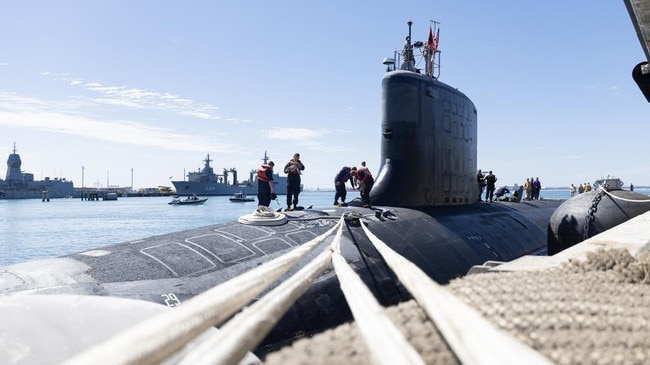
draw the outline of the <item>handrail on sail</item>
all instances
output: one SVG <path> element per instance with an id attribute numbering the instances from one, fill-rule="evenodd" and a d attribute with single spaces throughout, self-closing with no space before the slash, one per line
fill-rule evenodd
<path id="1" fill-rule="evenodd" d="M 345 214 L 339 219 L 338 223 L 322 235 L 261 266 L 217 286 L 191 299 L 174 309 L 144 321 L 70 359 L 64 364 L 84 364 L 110 361 L 115 364 L 158 364 L 174 354 L 213 326 L 218 326 L 228 317 L 239 310 L 322 243 L 336 231 L 334 239 L 322 253 L 256 302 L 243 310 L 219 328 L 218 332 L 205 337 L 180 360 L 180 364 L 227 364 L 239 362 L 250 351 L 254 350 L 283 315 L 321 273 L 333 264 L 341 286 L 374 363 L 383 364 L 403 363 L 412 364 L 424 364 L 423 360 L 384 313 L 383 309 L 340 253 L 342 230 L 346 219 L 359 219 L 363 230 L 394 272 L 434 323 L 461 363 L 485 364 L 489 363 L 512 364 L 551 364 L 549 360 L 482 318 L 479 313 L 458 299 L 427 276 L 418 267 L 395 252 L 373 234 L 358 217 Z"/>

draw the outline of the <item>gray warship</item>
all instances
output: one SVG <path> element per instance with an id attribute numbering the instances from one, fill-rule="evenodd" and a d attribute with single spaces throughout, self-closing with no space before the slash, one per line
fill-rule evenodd
<path id="1" fill-rule="evenodd" d="M 21 172 L 21 166 L 22 162 L 19 155 L 16 152 L 16 147 L 14 142 L 13 152 L 9 156 L 7 162 L 7 170 L 5 180 L 0 179 L 0 199 L 32 199 L 37 198 L 45 200 L 52 198 L 61 198 L 72 197 L 74 192 L 73 181 L 68 181 L 64 178 L 57 178 L 51 179 L 47 177 L 43 180 L 34 180 L 34 175 L 31 173 Z"/>
<path id="2" fill-rule="evenodd" d="M 233 195 L 239 192 L 242 192 L 248 195 L 257 195 L 257 180 L 256 176 L 257 170 L 254 169 L 250 171 L 248 179 L 243 181 L 238 181 L 237 171 L 235 168 L 223 169 L 223 175 L 216 174 L 210 164 L 211 161 L 209 153 L 204 160 L 204 167 L 200 170 L 187 173 L 187 181 L 171 181 L 178 196 L 190 196 L 194 195 L 201 196 L 222 196 Z M 282 187 L 286 186 L 287 177 L 274 172 L 274 180 L 278 196 L 287 192 Z M 266 151 L 262 159 L 264 164 L 268 164 L 269 158 Z M 232 181 L 229 181 L 229 174 L 232 174 Z"/>

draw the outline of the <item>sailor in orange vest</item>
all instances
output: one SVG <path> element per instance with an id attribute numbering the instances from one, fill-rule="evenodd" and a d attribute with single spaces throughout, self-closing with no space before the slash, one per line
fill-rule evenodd
<path id="1" fill-rule="evenodd" d="M 361 196 L 362 200 L 364 204 L 363 207 L 371 207 L 369 195 L 374 183 L 374 179 L 372 175 L 365 165 L 365 160 L 359 169 L 355 172 L 355 176 L 358 182 Z"/>
<path id="2" fill-rule="evenodd" d="M 268 164 L 263 164 L 259 167 L 257 172 L 258 188 L 258 197 L 259 205 L 269 207 L 271 200 L 277 199 L 277 196 L 274 190 L 273 172 L 274 162 L 269 160 Z"/>

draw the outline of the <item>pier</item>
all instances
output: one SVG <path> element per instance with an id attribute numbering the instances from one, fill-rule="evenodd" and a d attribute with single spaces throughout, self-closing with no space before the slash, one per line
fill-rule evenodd
<path id="1" fill-rule="evenodd" d="M 99 201 L 100 199 L 100 192 L 98 191 L 85 191 L 81 192 L 81 200 L 84 201 Z"/>

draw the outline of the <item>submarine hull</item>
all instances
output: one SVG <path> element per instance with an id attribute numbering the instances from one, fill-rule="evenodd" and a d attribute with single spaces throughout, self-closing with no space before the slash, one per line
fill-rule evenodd
<path id="1" fill-rule="evenodd" d="M 359 208 L 353 207 L 287 212 L 288 223 L 277 226 L 252 226 L 231 222 L 153 237 L 53 259 L 25 262 L 0 269 L 0 295 L 12 295 L 29 293 L 102 295 L 144 300 L 172 307 L 215 286 L 276 257 L 324 233 L 335 224 L 343 213 L 358 212 L 371 231 L 401 255 L 413 262 L 440 284 L 464 275 L 471 267 L 489 260 L 508 261 L 523 255 L 546 253 L 546 225 L 559 201 L 537 201 L 523 203 L 502 202 L 493 204 L 482 203 L 448 208 L 437 207 L 418 209 L 394 207 Z M 306 293 L 295 303 L 265 340 L 264 345 L 280 342 L 301 334 L 318 331 L 352 319 L 333 271 L 322 275 Z M 383 305 L 393 304 L 410 297 L 382 260 L 357 223 L 348 222 L 342 241 L 342 252 Z M 329 244 L 328 240 L 304 260 L 314 258 Z M 296 267 L 282 277 L 280 282 L 300 268 Z"/>

